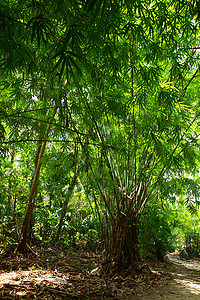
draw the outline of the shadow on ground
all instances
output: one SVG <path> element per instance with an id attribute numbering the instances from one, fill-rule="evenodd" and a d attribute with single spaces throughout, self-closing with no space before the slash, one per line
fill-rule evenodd
<path id="1" fill-rule="evenodd" d="M 191 299 L 195 300 L 200 299 L 200 260 L 195 259 L 191 260 L 180 259 L 179 255 L 177 253 L 167 254 L 168 264 L 163 265 L 159 264 L 151 267 L 155 272 L 168 274 L 168 277 L 160 283 L 156 285 L 152 283 L 152 285 L 147 286 L 147 289 L 140 294 L 138 290 L 138 295 L 132 299 L 164 299 L 162 298 L 174 300 L 181 299 Z"/>
<path id="2" fill-rule="evenodd" d="M 75 251 L 66 252 L 56 246 L 45 249 L 35 249 L 36 254 L 26 258 L 21 256 L 0 258 L 0 299 L 68 299 L 72 300 L 79 299 L 83 300 L 87 299 L 91 300 L 112 299 L 126 300 L 149 299 L 191 299 L 195 300 L 200 299 L 200 260 L 184 260 L 179 258 L 178 254 L 168 254 L 166 263 L 150 263 L 151 272 L 145 273 L 147 275 L 135 277 L 133 274 L 122 276 L 115 276 L 111 278 L 106 278 L 98 276 L 98 267 L 102 260 L 102 256 L 96 253 Z"/>

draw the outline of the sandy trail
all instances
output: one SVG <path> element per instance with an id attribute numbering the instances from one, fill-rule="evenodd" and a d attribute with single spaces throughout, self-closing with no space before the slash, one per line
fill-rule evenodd
<path id="1" fill-rule="evenodd" d="M 189 260 L 180 259 L 178 254 L 169 254 L 167 255 L 169 263 L 165 268 L 165 272 L 170 275 L 160 284 L 156 286 L 152 285 L 148 291 L 143 292 L 143 295 L 137 295 L 132 299 L 163 299 L 163 298 L 172 300 L 183 299 L 200 300 L 200 260 L 195 259 Z M 163 268 L 156 267 L 156 272 L 163 272 Z"/>

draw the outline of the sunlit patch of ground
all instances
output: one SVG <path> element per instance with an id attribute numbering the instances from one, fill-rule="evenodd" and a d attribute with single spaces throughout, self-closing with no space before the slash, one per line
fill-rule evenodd
<path id="1" fill-rule="evenodd" d="M 171 262 L 181 266 L 183 266 L 188 269 L 194 271 L 199 271 L 200 273 L 200 261 L 197 259 L 185 260 L 187 259 L 180 259 L 178 253 L 174 253 L 172 254 L 168 254 L 167 256 L 170 261 Z"/>
<path id="2" fill-rule="evenodd" d="M 4 272 L 0 274 L 0 287 L 1 287 L 5 284 L 10 284 L 14 282 L 16 286 L 24 283 L 31 282 L 35 284 L 40 284 L 43 282 L 47 283 L 46 284 L 50 283 L 59 284 L 63 284 L 67 283 L 67 279 L 69 279 L 69 276 L 64 275 L 60 273 L 47 271 L 40 270 L 36 270 L 32 271 L 20 271 Z"/>
<path id="3" fill-rule="evenodd" d="M 98 259 L 97 255 L 87 253 L 68 253 L 54 247 L 43 250 L 42 248 L 40 253 L 38 250 L 38 255 L 27 258 L 23 257 L 9 258 L 0 259 L 0 299 L 27 299 L 60 299 L 84 299 L 86 293 L 95 299 L 104 292 L 103 289 L 100 290 L 102 283 L 100 279 L 94 278 L 90 275 L 90 271 L 96 266 Z M 92 281 L 95 281 L 94 289 Z"/>
<path id="4" fill-rule="evenodd" d="M 189 291 L 193 294 L 196 295 L 200 295 L 200 261 L 197 259 L 193 259 L 189 260 L 181 259 L 179 258 L 178 254 L 175 254 L 173 255 L 168 256 L 169 260 L 174 263 L 178 266 L 182 267 L 182 272 L 178 274 L 176 271 L 176 275 L 174 279 L 175 281 L 179 286 L 182 290 L 185 289 Z"/>
<path id="5" fill-rule="evenodd" d="M 194 281 L 190 281 L 186 280 L 175 279 L 176 282 L 184 288 L 188 289 L 190 292 L 196 294 L 194 295 L 199 295 L 200 293 L 200 283 Z"/>
<path id="6" fill-rule="evenodd" d="M 70 292 L 69 290 L 71 283 L 67 281 L 69 280 L 69 276 L 65 274 L 50 271 L 36 270 L 24 271 L 20 271 L 4 272 L 0 274 L 0 291 L 1 298 L 5 297 L 8 295 L 15 297 L 19 296 L 20 297 L 26 297 L 43 294 L 49 290 L 54 289 L 56 294 L 57 290 L 61 291 L 61 287 L 68 284 L 68 293 Z"/>
<path id="7" fill-rule="evenodd" d="M 178 253 L 168 254 L 169 263 L 162 267 L 158 265 L 158 269 L 162 272 L 166 268 L 172 276 L 168 278 L 169 279 L 164 281 L 157 287 L 153 286 L 147 293 L 137 299 L 163 299 L 161 298 L 172 300 L 185 300 L 189 299 L 194 300 L 200 300 L 200 263 L 198 259 L 190 260 L 180 259 Z"/>
<path id="8" fill-rule="evenodd" d="M 132 274 L 123 276 L 115 276 L 111 278 L 106 278 L 98 276 L 98 267 L 101 261 L 101 256 L 93 253 L 67 252 L 52 247 L 45 250 L 38 251 L 38 255 L 29 258 L 21 257 L 0 259 L 0 295 L 0 299 L 44 299 L 53 300 L 54 299 L 105 300 L 117 299 L 115 300 L 159 299 L 180 300 L 185 299 L 200 300 L 200 262 L 197 260 L 184 260 L 179 258 L 178 254 L 168 254 L 169 263 L 150 262 L 150 266 L 151 272 L 142 277 L 136 277 Z"/>

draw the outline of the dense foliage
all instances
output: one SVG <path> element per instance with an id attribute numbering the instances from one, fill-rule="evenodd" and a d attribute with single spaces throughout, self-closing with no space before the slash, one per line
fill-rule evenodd
<path id="1" fill-rule="evenodd" d="M 94 247 L 97 236 L 106 249 L 105 271 L 109 273 L 113 267 L 136 265 L 140 259 L 139 248 L 146 247 L 141 253 L 152 252 L 163 260 L 163 253 L 168 249 L 172 219 L 169 215 L 173 204 L 182 202 L 194 213 L 198 206 L 199 192 L 198 172 L 199 158 L 199 57 L 199 1 L 117 1 L 94 0 L 80 1 L 0 1 L 0 39 L 1 43 L 0 70 L 1 97 L 0 101 L 1 183 L 0 193 L 2 221 L 8 224 L 8 218 L 14 222 L 15 234 L 10 232 L 10 242 L 18 240 L 17 251 L 27 252 L 27 240 L 61 241 L 65 244 L 76 244 L 77 240 L 88 246 Z M 147 232 L 151 237 L 147 246 Z M 159 255 L 155 247 L 162 249 Z"/>

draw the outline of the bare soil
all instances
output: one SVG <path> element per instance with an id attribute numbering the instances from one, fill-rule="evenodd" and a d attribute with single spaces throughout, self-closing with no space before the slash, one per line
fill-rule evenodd
<path id="1" fill-rule="evenodd" d="M 167 254 L 168 263 L 164 264 L 159 264 L 151 265 L 152 272 L 156 272 L 156 274 L 160 274 L 160 280 L 158 279 L 148 285 L 147 283 L 141 293 L 138 289 L 138 295 L 131 299 L 162 299 L 162 298 L 174 300 L 183 299 L 200 300 L 200 260 L 198 259 L 184 260 L 186 259 L 180 259 L 178 253 Z"/>
<path id="2" fill-rule="evenodd" d="M 108 299 L 134 300 L 143 299 L 162 299 L 162 298 L 174 300 L 181 299 L 191 299 L 195 300 L 200 299 L 200 260 L 188 260 L 180 259 L 177 253 L 168 254 L 166 263 L 149 262 L 147 269 L 145 264 L 137 274 L 126 274 L 109 278 L 99 276 L 99 266 L 102 260 L 102 255 L 90 252 L 71 251 L 67 252 L 56 246 L 39 249 L 36 247 L 30 257 L 17 256 L 17 257 L 8 256 L 0 259 L 0 299 L 71 299 L 69 300 L 78 299 L 82 300 L 87 299 Z"/>

